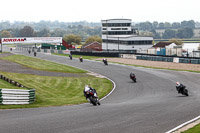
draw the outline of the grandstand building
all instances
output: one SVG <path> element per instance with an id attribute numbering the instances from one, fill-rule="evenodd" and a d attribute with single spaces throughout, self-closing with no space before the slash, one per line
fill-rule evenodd
<path id="1" fill-rule="evenodd" d="M 102 41 L 103 39 L 102 45 L 102 49 L 105 50 L 130 50 L 147 49 L 153 46 L 152 45 L 153 37 L 139 36 L 137 30 L 133 28 L 131 19 L 110 19 L 106 20 L 102 20 L 101 22 L 102 26 Z"/>

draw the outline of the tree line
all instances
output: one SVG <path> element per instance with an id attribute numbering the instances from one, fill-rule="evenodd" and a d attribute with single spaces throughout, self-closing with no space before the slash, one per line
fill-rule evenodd
<path id="1" fill-rule="evenodd" d="M 3 21 L 1 22 L 0 23 L 0 37 L 54 37 L 65 37 L 71 35 L 79 36 L 80 37 L 79 41 L 80 40 L 85 42 L 88 38 L 89 37 L 101 37 L 101 23 L 90 23 L 85 21 L 75 22 L 65 22 L 51 21 L 29 22 L 25 22 L 17 21 L 13 23 L 12 23 L 8 21 Z M 200 23 L 193 20 L 189 20 L 191 21 L 173 22 L 175 23 L 164 22 L 160 22 L 154 21 L 153 23 L 149 22 L 144 22 L 133 24 L 134 27 L 139 30 L 140 35 L 143 35 L 152 36 L 156 39 L 160 39 L 181 38 L 192 38 L 194 34 L 193 30 L 196 28 L 200 28 Z M 163 30 L 163 32 L 161 33 L 157 31 L 159 30 Z"/>
<path id="2" fill-rule="evenodd" d="M 188 20 L 190 21 L 174 22 L 173 23 L 167 22 L 160 22 L 160 23 L 156 21 L 152 22 L 153 23 L 146 21 L 148 22 L 143 22 L 136 24 L 135 23 L 135 27 L 139 29 L 139 30 L 150 31 L 158 29 L 165 29 L 163 30 L 170 29 L 175 29 L 186 28 L 190 28 L 194 29 L 195 28 L 200 27 L 200 23 L 198 22 L 193 21 L 195 20 Z"/>
<path id="3" fill-rule="evenodd" d="M 21 29 L 12 29 L 2 30 L 0 34 L 0 37 L 3 38 L 20 37 L 54 37 L 63 37 L 63 41 L 64 40 L 68 43 L 74 45 L 81 45 L 82 43 L 82 36 L 79 34 L 75 32 L 68 32 L 63 29 L 59 29 L 57 28 L 51 32 L 50 30 L 45 28 L 40 31 L 35 31 L 32 27 L 28 26 L 25 26 Z M 95 35 L 98 34 L 93 31 L 90 32 L 89 30 L 87 32 L 92 35 L 87 35 L 84 41 L 84 44 L 92 43 L 92 42 L 96 41 L 101 43 L 102 41 L 103 40 L 99 37 L 101 36 Z M 79 28 L 81 30 L 78 32 L 81 32 L 82 26 L 77 26 L 76 30 L 77 32 Z M 92 33 L 94 33 L 95 34 L 91 34 Z"/>
<path id="4" fill-rule="evenodd" d="M 135 24 L 135 28 L 142 32 L 142 34 L 147 35 L 153 36 L 156 39 L 162 39 L 179 38 L 181 39 L 186 38 L 192 38 L 194 35 L 194 31 L 192 31 L 196 28 L 200 28 L 200 23 L 198 22 L 193 21 L 195 20 L 192 20 L 188 21 L 183 21 L 179 23 L 180 22 L 172 22 L 174 23 L 164 22 L 166 23 L 154 21 L 153 23 L 149 22 L 144 22 L 137 24 Z M 161 33 L 157 31 L 162 30 L 164 31 Z"/>

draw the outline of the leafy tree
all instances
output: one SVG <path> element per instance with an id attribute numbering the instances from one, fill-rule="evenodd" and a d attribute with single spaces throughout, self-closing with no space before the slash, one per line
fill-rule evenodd
<path id="1" fill-rule="evenodd" d="M 160 24 L 159 22 L 159 29 L 164 29 L 165 28 L 165 24 L 161 22 Z"/>
<path id="2" fill-rule="evenodd" d="M 161 39 L 161 38 L 160 34 L 155 31 L 157 30 L 153 30 L 151 31 L 153 34 L 153 38 L 157 39 Z"/>
<path id="3" fill-rule="evenodd" d="M 168 30 L 164 30 L 166 31 L 164 32 L 162 37 L 165 39 L 175 38 L 176 36 L 176 31 L 175 30 L 167 29 Z"/>
<path id="4" fill-rule="evenodd" d="M 97 42 L 102 43 L 102 39 L 98 36 L 91 36 L 87 38 L 85 42 L 85 44 L 88 44 L 96 41 Z"/>
<path id="5" fill-rule="evenodd" d="M 3 30 L 3 32 L 2 30 L 0 34 L 1 38 L 8 38 L 12 37 L 11 33 L 9 31 L 5 30 Z"/>
<path id="6" fill-rule="evenodd" d="M 165 29 L 170 29 L 171 28 L 171 24 L 168 22 L 166 22 L 164 23 Z"/>
<path id="7" fill-rule="evenodd" d="M 190 20 L 190 22 L 189 20 L 187 26 L 188 24 L 188 28 L 190 28 L 194 29 L 195 28 L 195 24 L 194 20 Z"/>
<path id="8" fill-rule="evenodd" d="M 143 22 L 138 24 L 137 27 L 141 30 L 146 31 L 150 31 L 154 28 L 153 27 L 152 23 L 151 23 L 147 21 L 148 22 Z"/>
<path id="9" fill-rule="evenodd" d="M 195 25 L 196 28 L 199 28 L 200 26 L 200 22 L 196 22 Z"/>
<path id="10" fill-rule="evenodd" d="M 195 28 L 195 24 L 194 20 L 189 20 L 191 21 L 182 21 L 181 23 L 181 27 L 184 28 L 193 28 L 191 29 Z"/>
<path id="11" fill-rule="evenodd" d="M 8 29 L 8 30 L 11 34 L 13 37 L 20 37 L 20 29 L 18 28 L 14 28 L 12 29 Z"/>
<path id="12" fill-rule="evenodd" d="M 49 29 L 45 28 L 41 30 L 42 31 L 37 32 L 37 36 L 40 37 L 50 37 L 51 35 Z"/>
<path id="13" fill-rule="evenodd" d="M 177 37 L 180 38 L 189 38 L 193 37 L 194 33 L 192 28 L 182 28 L 184 29 L 179 29 L 177 32 Z"/>
<path id="14" fill-rule="evenodd" d="M 159 23 L 156 21 L 154 21 L 152 25 L 153 25 L 153 29 L 157 29 Z"/>
<path id="15" fill-rule="evenodd" d="M 175 23 L 172 23 L 172 28 L 175 29 L 181 28 L 181 24 L 177 22 L 173 22 Z"/>
<path id="16" fill-rule="evenodd" d="M 33 28 L 29 26 L 24 26 L 24 28 L 20 30 L 19 35 L 22 37 L 32 37 L 36 36 L 36 35 Z"/>
<path id="17" fill-rule="evenodd" d="M 81 37 L 77 35 L 71 34 L 70 35 L 66 35 L 63 37 L 63 41 L 64 40 L 69 44 L 76 44 L 80 45 L 81 43 Z"/>
<path id="18" fill-rule="evenodd" d="M 177 45 L 182 45 L 184 43 L 180 40 L 178 40 L 174 38 L 170 39 L 169 41 L 176 44 Z"/>
<path id="19" fill-rule="evenodd" d="M 66 33 L 67 35 L 67 31 L 63 29 L 57 28 L 51 33 L 51 36 L 56 37 L 63 37 Z"/>

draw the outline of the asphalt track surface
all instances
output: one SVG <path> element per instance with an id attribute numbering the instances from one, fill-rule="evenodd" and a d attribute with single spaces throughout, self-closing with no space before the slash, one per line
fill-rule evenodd
<path id="1" fill-rule="evenodd" d="M 200 74 L 187 72 L 182 72 L 163 70 L 150 69 L 128 66 L 112 64 L 110 63 L 106 67 L 102 62 L 88 61 L 84 60 L 81 64 L 78 59 L 69 60 L 69 58 L 38 53 L 36 58 L 39 58 L 86 69 L 90 71 L 98 73 L 111 79 L 116 83 L 116 87 L 112 94 L 103 100 L 101 102 L 101 106 L 93 106 L 89 103 L 78 105 L 56 107 L 24 109 L 0 110 L 0 132 L 5 133 L 95 133 L 162 133 L 166 132 L 177 126 L 200 115 L 200 90 L 199 86 L 200 80 Z M 187 86 L 190 96 L 188 97 L 182 96 L 176 92 L 175 85 L 176 81 L 179 81 Z M 133 83 L 129 78 L 129 74 L 132 70 L 135 73 L 137 78 L 137 83 Z M 28 53 L 19 52 L 15 51 L 17 53 L 28 55 Z M 29 55 L 33 56 L 33 54 Z"/>

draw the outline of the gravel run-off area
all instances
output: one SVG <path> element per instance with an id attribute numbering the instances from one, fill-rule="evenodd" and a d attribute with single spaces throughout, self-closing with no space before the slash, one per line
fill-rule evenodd
<path id="1" fill-rule="evenodd" d="M 200 73 L 200 64 L 191 64 L 181 63 L 167 62 L 155 61 L 139 60 L 133 59 L 117 58 L 107 58 L 108 61 L 113 62 L 121 63 L 125 64 L 136 65 L 150 67 L 160 68 L 171 69 L 183 70 L 192 71 L 199 71 Z M 99 60 L 103 60 L 101 59 L 96 59 Z"/>

